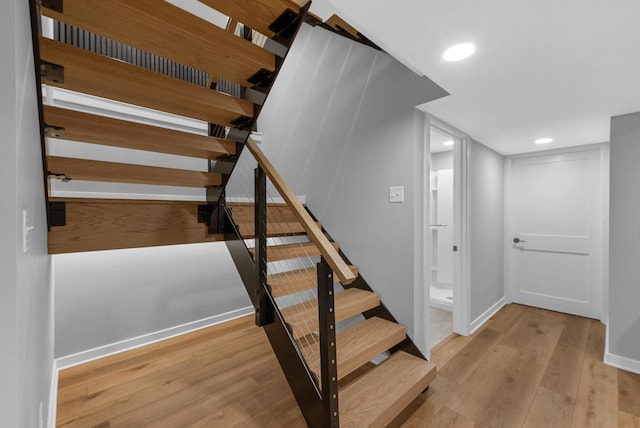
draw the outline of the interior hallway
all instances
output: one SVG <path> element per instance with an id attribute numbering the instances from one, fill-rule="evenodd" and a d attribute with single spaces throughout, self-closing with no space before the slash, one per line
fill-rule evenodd
<path id="1" fill-rule="evenodd" d="M 395 427 L 479 427 L 494 426 L 517 427 L 640 427 L 640 376 L 612 368 L 603 363 L 604 326 L 598 321 L 512 304 L 505 307 L 471 337 L 451 336 L 432 351 L 433 360 L 438 366 L 438 377 L 427 392 L 417 399 L 391 424 Z M 133 426 L 176 427 L 240 426 L 245 427 L 304 427 L 304 421 L 262 330 L 253 325 L 253 316 L 244 318 L 62 371 L 59 380 L 58 427 L 129 427 Z"/>

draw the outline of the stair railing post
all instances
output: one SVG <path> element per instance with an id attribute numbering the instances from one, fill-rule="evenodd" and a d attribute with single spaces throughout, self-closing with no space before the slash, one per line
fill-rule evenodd
<path id="1" fill-rule="evenodd" d="M 334 282 L 332 269 L 322 257 L 317 266 L 319 327 L 320 341 L 321 383 L 323 416 L 323 427 L 339 428 L 338 390 L 337 371 L 335 313 L 334 296 Z"/>
<path id="2" fill-rule="evenodd" d="M 274 321 L 274 309 L 267 293 L 267 208 L 266 175 L 262 168 L 258 165 L 255 171 L 255 262 L 257 280 L 257 287 L 256 291 L 257 297 L 256 317 L 255 321 L 257 326 L 263 326 Z"/>

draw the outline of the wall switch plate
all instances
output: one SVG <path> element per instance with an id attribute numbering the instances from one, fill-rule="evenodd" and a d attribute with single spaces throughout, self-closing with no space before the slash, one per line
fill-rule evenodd
<path id="1" fill-rule="evenodd" d="M 403 203 L 404 201 L 404 186 L 395 186 L 389 188 L 389 202 L 392 203 Z"/>
<path id="2" fill-rule="evenodd" d="M 35 228 L 32 226 L 28 226 L 28 214 L 26 209 L 23 209 L 22 214 L 23 212 L 23 252 L 26 253 L 29 251 L 29 233 Z"/>

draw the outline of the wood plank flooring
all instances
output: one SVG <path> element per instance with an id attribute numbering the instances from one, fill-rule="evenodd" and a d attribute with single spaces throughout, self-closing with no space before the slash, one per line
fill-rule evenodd
<path id="1" fill-rule="evenodd" d="M 428 389 L 389 425 L 395 427 L 598 427 L 614 428 L 640 427 L 640 376 L 607 366 L 602 361 L 604 346 L 604 326 L 598 321 L 513 304 L 505 307 L 471 337 L 451 336 L 432 350 L 433 362 L 439 366 L 438 376 Z M 263 331 L 253 325 L 253 316 L 244 318 L 62 371 L 59 378 L 57 427 L 305 427 L 304 421 Z M 357 377 L 353 375 L 340 382 L 344 386 Z"/>

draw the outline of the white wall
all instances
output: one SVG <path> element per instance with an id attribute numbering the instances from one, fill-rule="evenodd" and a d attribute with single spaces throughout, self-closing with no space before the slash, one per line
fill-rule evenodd
<path id="1" fill-rule="evenodd" d="M 474 321 L 504 297 L 504 157 L 498 153 L 475 141 L 471 140 L 469 147 L 469 181 L 470 261 L 471 265 L 470 274 L 470 301 L 471 321 Z"/>
<path id="2" fill-rule="evenodd" d="M 453 169 L 454 163 L 453 155 L 454 151 L 447 151 L 445 152 L 431 153 L 430 158 L 431 156 L 431 171 L 435 171 L 449 169 Z"/>
<path id="3" fill-rule="evenodd" d="M 52 301 L 50 283 L 50 258 L 47 254 L 47 240 L 43 182 L 32 48 L 28 5 L 27 1 L 10 0 L 4 3 L 0 17 L 0 53 L 3 59 L 0 65 L 0 127 L 2 131 L 2 155 L 0 161 L 0 344 L 0 426 L 10 428 L 39 427 L 40 415 L 46 420 L 53 360 Z M 22 252 L 22 209 L 28 209 L 31 222 L 35 228 L 30 235 L 30 252 Z"/>
<path id="4" fill-rule="evenodd" d="M 114 352 L 203 326 L 253 312 L 248 296 L 224 242 L 209 243 L 65 254 L 55 255 L 56 313 L 56 358 L 67 357 L 62 364 L 68 365 Z"/>
<path id="5" fill-rule="evenodd" d="M 640 112 L 612 118 L 611 125 L 610 169 L 610 282 L 608 340 L 607 361 L 633 370 L 640 373 L 640 312 L 639 308 L 640 296 L 640 201 L 637 185 L 640 181 L 640 171 L 638 164 L 640 157 Z"/>
<path id="6" fill-rule="evenodd" d="M 414 276 L 414 223 L 416 206 L 422 206 L 425 190 L 414 185 L 414 178 L 423 174 L 423 139 L 414 128 L 415 106 L 445 95 L 444 91 L 428 79 L 419 77 L 387 55 L 317 28 L 303 26 L 260 117 L 259 130 L 263 135 L 263 149 L 296 193 L 306 195 L 308 206 L 335 239 L 373 289 L 381 293 L 383 302 L 412 335 L 413 328 Z M 405 186 L 405 204 L 388 204 L 389 186 Z"/>

